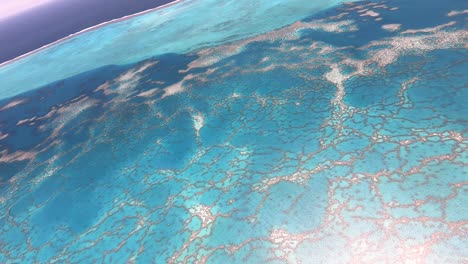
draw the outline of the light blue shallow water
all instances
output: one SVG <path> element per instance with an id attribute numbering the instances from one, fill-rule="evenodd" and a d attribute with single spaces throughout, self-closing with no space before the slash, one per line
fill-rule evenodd
<path id="1" fill-rule="evenodd" d="M 467 202 L 468 84 L 466 3 L 462 1 L 415 1 L 359 2 L 331 7 L 333 3 L 309 7 L 302 1 L 251 1 L 227 2 L 213 8 L 236 22 L 207 21 L 204 27 L 179 31 L 169 25 L 162 45 L 148 47 L 153 25 L 162 25 L 166 18 L 177 19 L 177 26 L 204 17 L 190 12 L 198 6 L 213 6 L 212 1 L 186 1 L 158 12 L 102 28 L 0 69 L 3 100 L 0 104 L 0 262 L 210 263 L 465 263 L 468 257 L 466 250 L 468 221 Z M 251 17 L 252 21 L 238 22 L 239 17 Z M 10 91 L 23 82 L 16 95 Z M 38 67 L 45 59 L 51 64 Z"/>
<path id="2" fill-rule="evenodd" d="M 151 57 L 168 53 L 177 53 L 181 54 L 196 50 L 200 48 L 243 38 L 279 28 L 305 18 L 315 13 L 335 5 L 341 1 L 335 0 L 318 1 L 298 0 L 258 0 L 254 2 L 246 0 L 231 1 L 227 0 L 185 0 L 174 5 L 130 19 L 110 24 L 98 30 L 87 32 L 65 41 L 15 62 L 0 68 L 0 99 L 7 98 L 83 72 L 90 71 L 102 66 L 135 63 Z"/>

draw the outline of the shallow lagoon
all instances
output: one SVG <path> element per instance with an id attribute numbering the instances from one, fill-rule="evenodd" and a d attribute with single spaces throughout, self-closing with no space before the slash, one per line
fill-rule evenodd
<path id="1" fill-rule="evenodd" d="M 9 82 L 0 105 L 0 204 L 1 208 L 0 255 L 2 262 L 119 262 L 256 263 L 462 263 L 466 259 L 467 187 L 467 112 L 466 15 L 467 5 L 460 1 L 389 1 L 350 3 L 333 7 L 325 5 L 304 10 L 301 18 L 293 8 L 283 15 L 289 23 L 253 32 L 257 27 L 229 25 L 236 33 L 223 39 L 219 30 L 216 41 L 187 47 L 177 46 L 169 53 L 150 50 L 112 57 L 116 63 L 77 60 L 92 53 L 78 54 L 65 58 L 55 55 L 65 54 L 88 36 L 102 37 L 112 33 L 121 23 L 102 28 L 1 68 L 2 85 Z M 22 79 L 33 64 L 49 84 L 37 89 L 35 73 L 28 79 Z M 181 12 L 196 1 L 188 1 L 159 12 Z M 9 97 L 7 90 L 18 85 L 18 80 L 24 80 L 22 93 Z M 127 20 L 124 24 L 140 24 L 146 21 L 145 16 Z M 50 70 L 36 66 L 44 59 L 50 60 Z M 249 10 L 268 10 L 266 1 Z M 60 68 L 76 58 L 76 67 Z M 241 4 L 228 7 L 234 14 Z M 132 38 L 133 48 L 139 43 L 140 38 Z M 12 79 L 3 78 L 13 69 Z M 198 1 L 208 6 L 211 1 Z"/>

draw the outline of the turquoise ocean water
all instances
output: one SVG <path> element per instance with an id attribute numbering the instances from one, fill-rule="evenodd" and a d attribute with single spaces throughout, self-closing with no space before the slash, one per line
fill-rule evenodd
<path id="1" fill-rule="evenodd" d="M 231 1 L 190 0 L 85 33 L 0 68 L 0 261 L 7 263 L 54 262 L 159 263 L 465 263 L 468 257 L 467 167 L 468 120 L 467 5 L 466 1 L 402 0 L 341 3 L 337 1 Z"/>

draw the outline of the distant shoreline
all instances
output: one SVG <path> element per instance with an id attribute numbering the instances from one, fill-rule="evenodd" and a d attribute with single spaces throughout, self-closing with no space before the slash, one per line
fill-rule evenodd
<path id="1" fill-rule="evenodd" d="M 15 62 L 25 58 L 36 53 L 63 42 L 85 33 L 90 32 L 105 26 L 111 24 L 124 21 L 132 18 L 156 11 L 161 9 L 166 8 L 184 1 L 185 0 L 175 0 L 175 1 L 153 8 L 119 18 L 110 20 L 82 30 L 75 33 L 69 35 L 51 43 L 43 46 L 34 50 L 19 56 L 13 59 L 0 63 L 0 68 L 1 68 Z"/>

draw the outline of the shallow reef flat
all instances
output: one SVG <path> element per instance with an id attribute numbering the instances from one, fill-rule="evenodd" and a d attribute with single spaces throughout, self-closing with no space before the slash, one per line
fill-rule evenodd
<path id="1" fill-rule="evenodd" d="M 11 97 L 0 101 L 0 262 L 212 263 L 466 263 L 468 236 L 468 168 L 468 123 L 467 4 L 463 1 L 391 0 L 346 3 L 322 10 L 278 28 L 183 52 L 164 53 L 132 63 L 102 66 Z"/>

